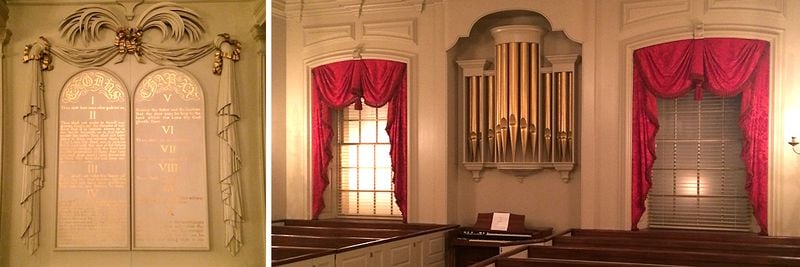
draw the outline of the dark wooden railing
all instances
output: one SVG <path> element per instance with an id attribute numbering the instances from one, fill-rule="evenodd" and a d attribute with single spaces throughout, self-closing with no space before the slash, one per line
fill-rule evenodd
<path id="1" fill-rule="evenodd" d="M 698 266 L 800 266 L 800 238 L 786 237 L 767 237 L 754 234 L 699 231 L 669 230 L 646 230 L 633 232 L 629 231 L 572 229 L 552 238 L 552 246 L 525 246 L 471 266 L 486 266 L 492 263 L 499 267 L 518 266 Z M 527 258 L 511 258 L 526 254 Z"/>
<path id="2" fill-rule="evenodd" d="M 272 265 L 276 266 L 318 257 L 347 251 L 374 245 L 435 232 L 456 229 L 458 225 L 412 224 L 406 224 L 395 221 L 349 220 L 283 220 L 279 223 L 272 224 Z"/>

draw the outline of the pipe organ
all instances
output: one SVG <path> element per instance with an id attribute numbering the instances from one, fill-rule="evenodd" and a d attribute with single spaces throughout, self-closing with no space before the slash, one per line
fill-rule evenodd
<path id="1" fill-rule="evenodd" d="M 491 33 L 495 43 L 494 71 L 485 69 L 491 64 L 485 59 L 457 61 L 461 71 L 463 123 L 464 134 L 463 165 L 473 173 L 473 179 L 479 181 L 481 171 L 487 167 L 510 171 L 521 178 L 544 168 L 552 168 L 558 171 L 565 182 L 569 181 L 569 173 L 575 165 L 575 65 L 578 55 L 542 55 L 541 45 L 544 32 L 542 28 L 530 25 L 510 25 L 492 28 Z M 542 67 L 542 57 L 551 63 L 551 67 Z"/>

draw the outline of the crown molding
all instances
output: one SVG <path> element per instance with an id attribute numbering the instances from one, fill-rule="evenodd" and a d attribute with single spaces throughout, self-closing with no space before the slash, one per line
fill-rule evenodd
<path id="1" fill-rule="evenodd" d="M 61 6 L 66 5 L 76 5 L 99 4 L 116 4 L 118 0 L 61 0 L 57 1 L 49 0 L 6 0 L 5 3 L 10 6 L 27 5 Z M 171 2 L 180 3 L 214 3 L 237 2 L 241 3 L 244 0 L 170 0 Z M 152 4 L 164 1 L 150 0 L 145 0 L 142 4 Z M 247 2 L 254 1 L 264 1 L 262 0 L 246 0 Z"/>
<path id="2" fill-rule="evenodd" d="M 286 1 L 284 0 L 271 0 L 271 13 L 273 17 L 275 17 L 280 18 L 285 20 L 287 18 L 286 7 Z"/>
<path id="3" fill-rule="evenodd" d="M 288 18 L 299 19 L 306 17 L 318 17 L 348 14 L 359 17 L 365 13 L 388 12 L 415 12 L 420 13 L 424 10 L 426 5 L 442 2 L 444 0 L 409 0 L 387 1 L 353 0 L 272 0 L 273 8 L 273 14 L 276 14 L 275 8 L 280 8 Z"/>

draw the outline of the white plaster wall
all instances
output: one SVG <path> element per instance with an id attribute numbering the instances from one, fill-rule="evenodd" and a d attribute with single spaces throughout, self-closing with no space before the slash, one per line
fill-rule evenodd
<path id="1" fill-rule="evenodd" d="M 798 103 L 792 78 L 797 76 L 797 70 L 792 62 L 797 61 L 797 34 L 800 30 L 796 15 L 800 13 L 800 7 L 796 1 L 752 1 L 742 0 L 720 1 L 716 0 L 698 1 L 681 0 L 661 1 L 617 1 L 597 1 L 598 18 L 596 23 L 597 59 L 596 78 L 595 104 L 593 112 L 596 123 L 591 134 L 594 140 L 583 140 L 593 143 L 594 157 L 598 161 L 591 170 L 583 169 L 587 173 L 592 173 L 598 177 L 593 183 L 584 182 L 582 193 L 582 227 L 595 227 L 628 229 L 630 225 L 630 152 L 631 54 L 634 49 L 669 41 L 692 38 L 694 26 L 703 24 L 702 35 L 706 37 L 730 37 L 760 39 L 770 41 L 772 49 L 771 67 L 770 140 L 770 194 L 769 226 L 771 235 L 800 235 L 797 201 L 800 197 L 799 182 L 791 177 L 798 175 L 795 169 L 798 155 L 792 154 L 785 143 L 788 132 L 797 132 L 800 128 L 793 129 L 790 113 L 797 110 Z"/>
<path id="2" fill-rule="evenodd" d="M 243 226 L 244 245 L 238 256 L 230 256 L 224 244 L 225 227 L 223 223 L 220 190 L 218 180 L 218 146 L 215 109 L 217 97 L 218 76 L 211 75 L 212 55 L 208 56 L 184 68 L 198 79 L 205 93 L 206 117 L 206 133 L 210 251 L 55 251 L 55 225 L 57 141 L 57 104 L 59 92 L 65 80 L 80 70 L 57 58 L 53 59 L 55 70 L 44 73 L 47 86 L 45 99 L 48 115 L 45 125 L 46 162 L 45 181 L 42 197 L 40 247 L 34 255 L 29 255 L 19 238 L 23 229 L 23 209 L 18 204 L 22 194 L 20 180 L 22 167 L 20 163 L 23 127 L 22 116 L 25 112 L 31 77 L 30 66 L 21 62 L 23 45 L 34 42 L 40 35 L 48 37 L 52 43 L 65 45 L 57 31 L 60 20 L 79 7 L 75 4 L 44 5 L 40 4 L 14 4 L 9 6 L 10 16 L 7 26 L 13 34 L 2 63 L 7 72 L 4 80 L 3 141 L 3 157 L 2 218 L 0 222 L 2 266 L 263 266 L 265 246 L 264 229 L 265 224 L 263 150 L 263 131 L 259 129 L 262 118 L 262 100 L 261 79 L 264 70 L 259 70 L 261 62 L 257 54 L 260 45 L 252 39 L 253 15 L 253 2 L 236 3 L 213 1 L 182 4 L 198 12 L 207 28 L 204 41 L 211 40 L 217 33 L 226 32 L 242 42 L 242 59 L 237 63 L 241 122 L 239 126 L 240 149 L 243 161 L 242 182 L 245 222 Z M 131 93 L 143 76 L 159 66 L 152 63 L 139 64 L 129 55 L 123 63 L 110 63 L 104 67 L 119 76 Z M 136 10 L 140 12 L 150 4 L 145 4 Z"/>
<path id="3" fill-rule="evenodd" d="M 782 93 L 780 98 L 773 98 L 773 103 L 780 102 L 781 109 L 772 110 L 776 113 L 782 113 L 782 119 L 775 121 L 773 138 L 777 140 L 771 143 L 776 146 L 774 178 L 777 182 L 770 187 L 775 194 L 769 198 L 771 202 L 776 202 L 771 205 L 770 213 L 776 213 L 776 216 L 770 216 L 770 227 L 774 229 L 773 233 L 777 235 L 800 236 L 800 178 L 800 155 L 791 152 L 786 142 L 793 136 L 800 136 L 800 88 L 800 83 L 797 79 L 800 75 L 800 15 L 800 1 L 786 1 L 786 17 L 783 44 L 782 64 L 781 85 L 780 89 Z"/>
<path id="4" fill-rule="evenodd" d="M 286 23 L 285 19 L 272 15 L 272 34 L 271 38 L 272 46 L 271 64 L 272 69 L 271 92 L 272 122 L 270 126 L 272 137 L 272 170 L 270 176 L 272 184 L 271 190 L 272 204 L 272 220 L 280 220 L 286 218 L 286 174 L 286 164 L 287 160 L 286 153 L 287 149 L 286 142 L 286 66 L 287 51 L 286 46 Z"/>
<path id="5" fill-rule="evenodd" d="M 448 92 L 443 79 L 445 70 L 444 50 L 442 38 L 442 4 L 428 4 L 422 12 L 411 8 L 397 12 L 365 12 L 360 15 L 348 12 L 336 15 L 295 17 L 287 19 L 286 44 L 287 52 L 286 73 L 286 202 L 286 218 L 310 218 L 310 137 L 310 69 L 316 66 L 336 61 L 352 59 L 352 52 L 357 45 L 363 47 L 362 57 L 387 59 L 407 62 L 409 71 L 408 96 L 409 114 L 408 118 L 409 206 L 409 221 L 417 222 L 448 223 L 448 208 L 456 188 L 447 187 L 448 178 L 455 169 L 447 158 L 452 156 L 447 123 L 449 114 Z M 329 208 L 335 203 L 328 203 Z"/>
<path id="6" fill-rule="evenodd" d="M 485 169 L 479 182 L 473 182 L 472 174 L 460 166 L 464 151 L 459 151 L 457 160 L 453 163 L 458 165 L 457 181 L 458 185 L 458 223 L 462 225 L 471 225 L 475 223 L 477 213 L 492 212 L 509 212 L 526 215 L 526 225 L 530 227 L 553 227 L 556 232 L 580 226 L 580 215 L 581 191 L 584 156 L 578 155 L 577 167 L 570 174 L 571 179 L 569 183 L 562 182 L 558 173 L 551 169 L 541 170 L 521 179 L 509 173 L 491 169 Z M 445 40 L 454 54 L 459 54 L 450 60 L 486 58 L 494 62 L 494 52 L 491 45 L 482 48 L 490 50 L 470 52 L 465 50 L 481 48 L 455 45 L 458 37 L 468 37 L 473 26 L 480 18 L 500 11 L 521 10 L 537 12 L 547 19 L 553 31 L 562 31 L 575 42 L 585 42 L 587 14 L 593 14 L 593 5 L 584 5 L 585 1 L 458 1 L 448 2 L 447 31 L 445 37 L 454 38 Z M 586 51 L 593 49 L 592 43 L 584 43 L 581 52 L 583 62 L 592 62 L 591 54 Z M 579 82 L 578 92 L 593 90 L 591 81 L 584 75 Z M 449 77 L 448 89 L 452 91 L 458 91 L 458 69 L 454 66 L 455 77 Z M 582 147 L 582 106 L 577 108 L 578 115 L 579 153 Z M 488 33 L 473 32 L 474 36 L 485 35 L 481 42 L 493 43 Z M 583 63 L 581 68 L 584 73 L 593 70 L 594 66 Z M 559 50 L 552 46 L 543 48 L 545 52 Z M 462 134 L 451 137 L 463 142 Z M 459 120 L 462 115 L 456 110 L 450 110 L 458 115 Z"/>

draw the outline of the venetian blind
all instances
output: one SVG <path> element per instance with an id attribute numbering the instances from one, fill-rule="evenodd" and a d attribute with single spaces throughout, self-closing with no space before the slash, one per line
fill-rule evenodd
<path id="1" fill-rule="evenodd" d="M 392 177 L 389 136 L 385 130 L 387 122 L 388 105 L 378 108 L 364 106 L 362 110 L 355 110 L 352 105 L 345 108 L 341 114 L 338 141 L 338 215 L 343 216 L 402 216 L 395 202 Z"/>
<path id="2" fill-rule="evenodd" d="M 749 231 L 751 224 L 751 210 L 745 189 L 746 170 L 740 157 L 742 144 L 742 133 L 738 125 L 741 96 L 724 98 L 705 93 L 701 102 L 695 101 L 693 92 L 675 99 L 658 99 L 659 122 L 660 126 L 656 138 L 656 157 L 651 178 L 653 184 L 648 197 L 649 228 L 676 228 L 739 231 Z"/>

